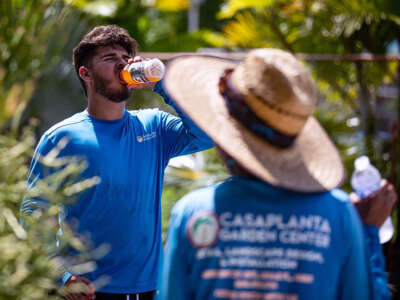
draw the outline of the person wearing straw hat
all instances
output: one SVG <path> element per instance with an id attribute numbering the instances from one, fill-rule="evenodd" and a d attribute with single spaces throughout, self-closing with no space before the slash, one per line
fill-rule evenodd
<path id="1" fill-rule="evenodd" d="M 169 63 L 164 81 L 167 93 L 175 99 L 175 103 L 213 140 L 222 159 L 233 176 L 220 184 L 194 191 L 183 197 L 173 208 L 167 238 L 161 294 L 162 299 L 341 299 L 371 299 L 374 292 L 371 282 L 375 281 L 369 271 L 367 249 L 362 223 L 346 193 L 338 189 L 345 179 L 345 170 L 338 151 L 312 114 L 317 104 L 317 93 L 309 73 L 293 55 L 277 49 L 258 49 L 250 51 L 242 63 L 210 56 L 186 56 L 178 58 Z M 385 283 L 382 265 L 374 275 Z M 387 295 L 387 286 L 380 284 L 378 293 Z"/>

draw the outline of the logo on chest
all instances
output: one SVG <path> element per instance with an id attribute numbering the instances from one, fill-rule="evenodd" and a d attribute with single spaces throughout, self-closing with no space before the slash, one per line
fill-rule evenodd
<path id="1" fill-rule="evenodd" d="M 196 248 L 210 247 L 217 241 L 220 228 L 217 215 L 211 211 L 201 211 L 194 214 L 189 220 L 187 224 L 186 231 L 187 236 L 192 245 Z"/>
<path id="2" fill-rule="evenodd" d="M 151 133 L 140 136 L 137 136 L 136 138 L 137 142 L 142 143 L 146 141 L 150 140 L 157 137 L 157 136 L 156 132 L 151 132 Z"/>

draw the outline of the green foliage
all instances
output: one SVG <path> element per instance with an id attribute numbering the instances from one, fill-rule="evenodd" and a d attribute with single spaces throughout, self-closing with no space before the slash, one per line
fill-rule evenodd
<path id="1" fill-rule="evenodd" d="M 232 1 L 227 1 L 227 2 L 221 9 L 217 16 L 220 18 L 231 18 L 238 12 L 244 9 L 253 8 L 258 9 L 262 9 L 270 6 L 276 1 L 272 0 L 230 0 Z"/>
<path id="2" fill-rule="evenodd" d="M 89 255 L 83 242 L 75 237 L 67 226 L 63 227 L 63 239 L 60 247 L 56 247 L 55 238 L 59 228 L 58 221 L 61 206 L 67 198 L 71 202 L 81 192 L 97 183 L 97 177 L 79 182 L 75 179 L 85 166 L 83 162 L 72 158 L 67 160 L 56 157 L 62 145 L 60 145 L 41 161 L 49 168 L 61 167 L 63 171 L 57 172 L 45 179 L 37 182 L 36 187 L 27 193 L 26 177 L 27 173 L 27 165 L 32 155 L 35 142 L 33 131 L 25 128 L 18 140 L 12 135 L 0 135 L 0 299 L 8 300 L 19 299 L 62 299 L 57 294 L 46 296 L 51 290 L 55 290 L 63 270 L 61 260 L 55 255 L 67 247 L 76 249 L 83 254 L 74 261 L 69 262 L 68 267 L 79 267 L 81 262 L 88 260 Z M 44 210 L 38 209 L 28 216 L 24 216 L 24 228 L 19 223 L 19 208 L 23 197 L 49 199 L 48 209 Z"/>
<path id="3" fill-rule="evenodd" d="M 171 162 L 167 168 L 165 174 L 165 181 L 162 198 L 162 216 L 163 232 L 167 231 L 168 221 L 170 218 L 170 210 L 176 202 L 178 200 L 190 191 L 223 181 L 225 179 L 229 176 L 225 167 L 221 161 L 215 149 L 211 149 L 206 151 L 182 157 L 175 158 L 176 162 Z"/>
<path id="4" fill-rule="evenodd" d="M 115 13 L 115 11 L 119 5 L 123 4 L 123 0 L 64 0 L 64 2 L 85 12 L 89 14 L 91 14 L 101 16 L 109 16 Z"/>
<path id="5" fill-rule="evenodd" d="M 187 10 L 189 8 L 190 4 L 189 0 L 177 0 L 173 1 L 167 0 L 157 0 L 156 3 L 156 7 L 161 10 L 167 11 L 171 11 L 175 12 L 183 10 Z"/>
<path id="6" fill-rule="evenodd" d="M 324 53 L 335 54 L 360 53 L 366 51 L 374 53 L 384 53 L 389 44 L 400 37 L 400 27 L 398 23 L 399 5 L 388 1 L 354 0 L 342 1 L 328 0 L 296 1 L 276 0 L 255 2 L 251 0 L 229 0 L 221 10 L 220 15 L 226 22 L 222 30 L 228 46 L 244 48 L 269 47 L 284 49 L 296 53 Z M 389 149 L 381 144 L 385 141 L 374 142 L 377 134 L 374 113 L 377 99 L 378 87 L 384 83 L 393 82 L 396 77 L 397 68 L 387 62 L 361 63 L 357 64 L 331 61 L 307 64 L 317 84 L 323 103 L 320 107 L 319 120 L 326 124 L 329 135 L 348 141 L 351 151 L 342 151 L 349 173 L 353 170 L 350 161 L 358 154 L 367 153 L 375 163 L 383 167 L 382 172 L 388 174 L 387 165 L 378 157 L 387 157 Z M 331 114 L 332 110 L 345 125 L 348 119 L 357 118 L 361 120 L 361 126 L 354 128 L 340 126 L 338 122 L 332 122 Z M 355 138 L 360 130 L 364 132 L 360 138 Z"/>
<path id="7" fill-rule="evenodd" d="M 0 39 L 0 127 L 2 127 L 12 119 L 12 126 L 15 131 L 18 126 L 22 113 L 32 96 L 39 76 L 44 71 L 49 70 L 59 62 L 61 51 L 68 41 L 69 35 L 73 28 L 67 30 L 64 26 L 68 24 L 70 11 L 61 0 L 3 0 L 0 5 L 0 29 L 1 33 Z"/>
<path id="8" fill-rule="evenodd" d="M 114 15 L 104 20 L 108 23 L 116 23 L 123 27 L 128 29 L 131 34 L 138 42 L 140 46 L 140 51 L 193 51 L 200 47 L 208 45 L 202 38 L 195 35 L 186 34 L 186 12 L 181 10 L 176 12 L 175 6 L 176 2 L 171 2 L 166 6 L 166 2 L 162 5 L 163 11 L 155 7 L 145 5 L 138 1 L 126 1 L 123 5 L 119 6 Z M 168 5 L 172 5 L 170 8 Z"/>
<path id="9" fill-rule="evenodd" d="M 194 190 L 217 183 L 222 181 L 230 176 L 220 159 L 215 149 L 211 149 L 206 151 L 181 157 L 175 158 L 176 162 L 172 162 L 166 169 L 164 186 L 162 196 L 162 223 L 163 239 L 165 242 L 165 237 L 168 227 L 172 209 L 177 201 L 188 193 Z"/>

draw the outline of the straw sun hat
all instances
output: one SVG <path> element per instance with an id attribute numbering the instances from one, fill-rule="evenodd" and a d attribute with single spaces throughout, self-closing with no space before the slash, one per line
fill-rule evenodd
<path id="1" fill-rule="evenodd" d="M 164 82 L 167 93 L 174 99 L 176 104 L 211 137 L 214 142 L 250 172 L 273 185 L 301 192 L 316 192 L 329 190 L 340 185 L 345 177 L 345 171 L 339 153 L 315 118 L 311 116 L 317 103 L 317 94 L 310 75 L 300 62 L 292 54 L 276 49 L 257 49 L 249 52 L 243 62 L 238 65 L 235 61 L 209 56 L 184 56 L 176 58 L 168 64 Z"/>

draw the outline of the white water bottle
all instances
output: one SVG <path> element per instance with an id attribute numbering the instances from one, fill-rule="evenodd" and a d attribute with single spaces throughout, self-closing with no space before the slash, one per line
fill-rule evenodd
<path id="1" fill-rule="evenodd" d="M 361 198 L 365 198 L 380 187 L 381 176 L 377 168 L 373 166 L 367 156 L 360 156 L 354 161 L 354 165 L 355 169 L 352 175 L 351 180 L 351 185 L 353 189 L 358 195 Z M 379 233 L 380 243 L 385 243 L 391 239 L 394 233 L 394 229 L 391 217 L 388 217 L 380 228 Z"/>

